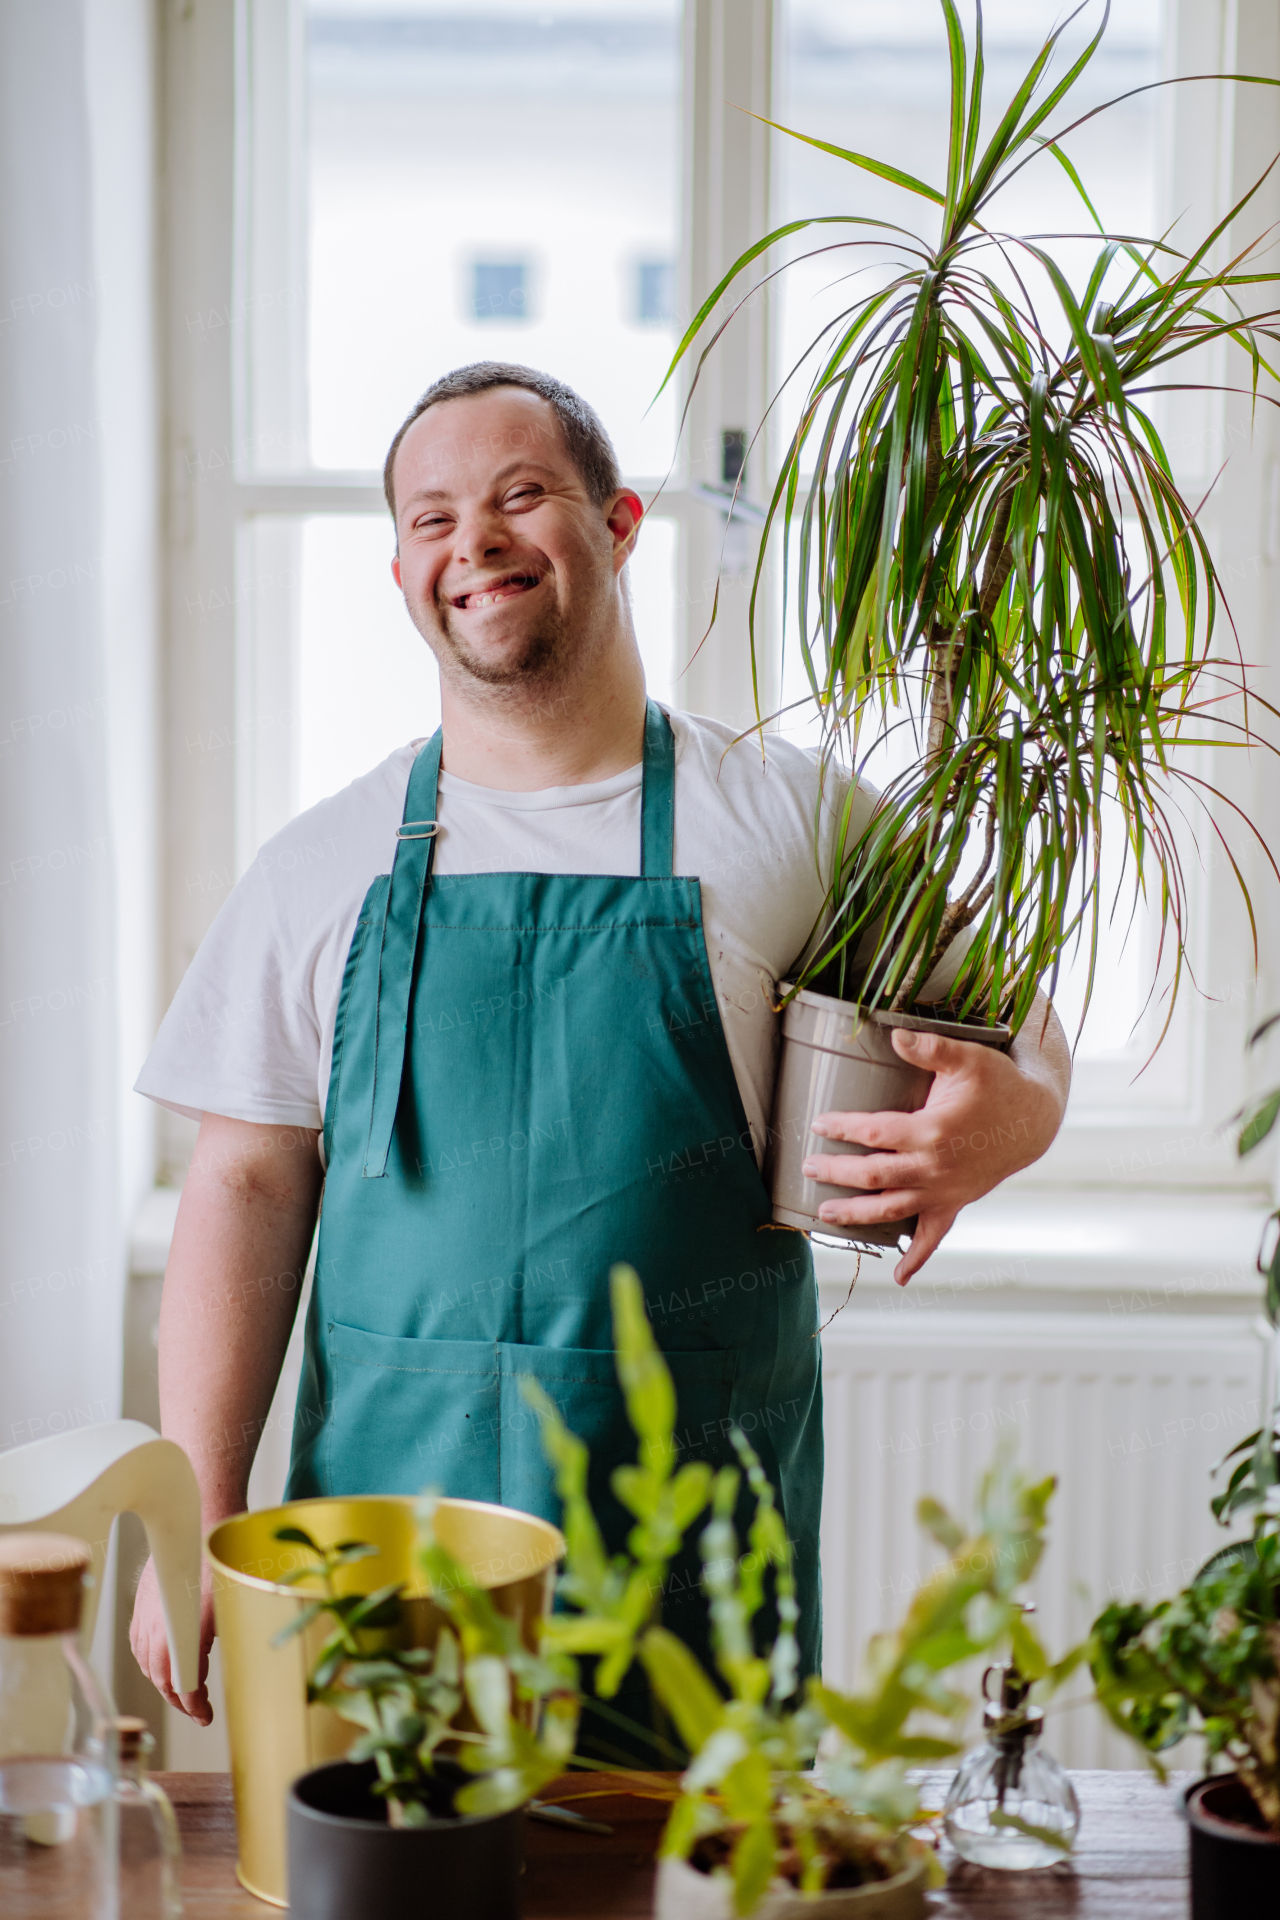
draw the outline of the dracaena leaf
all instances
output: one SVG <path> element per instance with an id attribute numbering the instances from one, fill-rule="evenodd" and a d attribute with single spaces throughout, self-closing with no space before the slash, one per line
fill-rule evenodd
<path id="1" fill-rule="evenodd" d="M 1246 1113 L 1237 1144 L 1238 1154 L 1242 1157 L 1251 1151 L 1271 1134 L 1280 1113 L 1280 1089 L 1277 1089 Z"/>

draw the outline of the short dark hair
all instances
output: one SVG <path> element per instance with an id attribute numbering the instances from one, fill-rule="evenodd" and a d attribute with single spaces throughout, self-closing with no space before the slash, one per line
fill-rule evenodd
<path id="1" fill-rule="evenodd" d="M 621 488 L 621 479 L 614 447 L 597 413 L 582 397 L 554 376 L 514 363 L 478 362 L 452 370 L 432 383 L 416 403 L 395 434 L 384 464 L 384 494 L 390 511 L 395 518 L 394 463 L 404 435 L 426 410 L 440 403 L 505 387 L 522 388 L 547 401 L 557 415 L 569 455 L 594 503 L 600 507 Z"/>

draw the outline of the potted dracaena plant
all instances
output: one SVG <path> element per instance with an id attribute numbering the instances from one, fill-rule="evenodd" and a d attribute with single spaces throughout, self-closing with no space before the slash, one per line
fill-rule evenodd
<path id="1" fill-rule="evenodd" d="M 937 222 L 928 236 L 858 213 L 788 223 L 746 250 L 693 317 L 666 378 L 702 344 L 692 381 L 738 309 L 720 305 L 772 246 L 810 229 L 844 281 L 864 287 L 833 315 L 791 373 L 812 375 L 772 487 L 751 596 L 752 671 L 762 728 L 755 621 L 767 561 L 775 545 L 822 737 L 823 813 L 836 819 L 823 910 L 791 980 L 782 983 L 783 1041 L 767 1167 L 778 1222 L 893 1245 L 903 1227 L 834 1229 L 817 1220 L 820 1201 L 848 1193 L 803 1178 L 816 1111 L 920 1107 L 932 1077 L 898 1057 L 887 1030 L 897 1023 L 1002 1044 L 1026 1022 L 1042 981 L 1053 993 L 1063 950 L 1074 944 L 1089 958 L 1084 1006 L 1093 991 L 1101 914 L 1125 920 L 1129 903 L 1152 902 L 1172 1007 L 1193 925 L 1175 825 L 1183 802 L 1218 805 L 1188 749 L 1253 740 L 1243 664 L 1220 644 L 1222 587 L 1195 509 L 1180 493 L 1151 405 L 1186 355 L 1219 341 L 1234 343 L 1254 402 L 1269 375 L 1276 272 L 1249 247 L 1216 265 L 1222 239 L 1253 195 L 1246 194 L 1194 251 L 1105 232 L 1061 141 L 1075 126 L 1068 99 L 1097 48 L 1108 20 L 1056 80 L 1050 64 L 1076 9 L 1049 35 L 985 140 L 981 3 L 971 47 L 953 0 L 939 0 L 950 52 L 951 97 L 945 178 L 936 184 L 786 127 L 781 131 L 926 203 Z M 1088 275 L 1072 276 L 1052 238 L 1001 231 L 998 194 L 1028 164 L 1064 167 L 1097 241 Z M 853 831 L 850 780 L 890 730 L 906 728 L 916 744 L 912 762 L 888 784 L 868 823 Z M 954 975 L 944 1003 L 928 1003 L 923 991 L 947 954 Z M 1223 802 L 1210 830 L 1244 817 Z"/>

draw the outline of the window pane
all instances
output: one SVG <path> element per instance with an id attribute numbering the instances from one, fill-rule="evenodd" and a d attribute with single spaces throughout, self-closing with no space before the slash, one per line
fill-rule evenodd
<path id="1" fill-rule="evenodd" d="M 432 733 L 440 719 L 439 685 L 434 656 L 412 624 L 389 571 L 395 545 L 389 519 L 367 515 L 325 516 L 304 519 L 301 534 L 296 764 L 298 786 L 288 813 L 306 808 L 365 773 L 407 740 Z M 629 570 L 633 615 L 650 693 L 661 700 L 673 699 L 677 529 L 673 520 L 647 519 Z M 271 751 L 278 758 L 281 740 L 273 734 Z M 284 631 L 277 617 L 271 631 Z"/>
<path id="2" fill-rule="evenodd" d="M 935 0 L 788 0 L 780 122 L 800 132 L 881 159 L 937 187 L 944 187 L 950 77 L 945 25 Z M 1151 91 L 1093 118 L 1064 143 L 1105 226 L 1128 233 L 1150 234 L 1157 219 L 1157 139 L 1161 94 Z M 854 214 L 896 221 L 929 240 L 937 236 L 938 208 L 877 178 L 780 134 L 776 140 L 777 223 L 826 214 Z M 782 275 L 780 358 L 786 370 L 851 295 L 876 284 L 878 245 L 842 246 L 839 229 L 820 228 L 791 242 L 793 255 L 822 252 Z M 1101 46 L 1066 104 L 1042 131 L 1053 132 L 1104 102 L 1160 78 L 1163 37 L 1162 0 L 1111 0 L 1110 22 Z M 983 7 L 985 72 L 983 134 L 988 137 L 1044 39 L 1070 12 L 1055 0 L 987 0 Z M 1093 224 L 1063 171 L 1050 154 L 1040 154 L 991 202 L 991 224 L 1008 233 L 1088 233 Z M 1050 74 L 1059 78 L 1102 20 L 1101 0 L 1093 0 L 1061 40 Z M 1093 260 L 1096 244 L 1055 242 L 1055 249 L 1071 264 Z M 973 49 L 973 0 L 961 0 L 960 11 Z M 792 425 L 804 394 L 799 380 L 786 419 Z"/>
<path id="3" fill-rule="evenodd" d="M 439 687 L 434 657 L 412 624 L 390 572 L 395 540 L 388 516 L 317 516 L 303 522 L 299 676 L 298 810 L 311 805 L 366 772 L 407 740 L 431 734 L 440 721 Z"/>
<path id="4" fill-rule="evenodd" d="M 647 411 L 674 349 L 672 263 L 677 255 L 680 0 L 473 0 L 310 0 L 307 8 L 310 424 L 312 461 L 324 468 L 378 467 L 396 427 L 425 385 L 452 367 L 482 358 L 518 361 L 559 375 L 596 405 L 631 475 L 660 475 L 669 463 L 675 427 L 674 395 Z"/>
<path id="5" fill-rule="evenodd" d="M 659 701 L 681 705 L 680 693 L 675 681 L 678 526 L 674 520 L 648 516 L 627 569 L 634 625 L 649 695 Z"/>

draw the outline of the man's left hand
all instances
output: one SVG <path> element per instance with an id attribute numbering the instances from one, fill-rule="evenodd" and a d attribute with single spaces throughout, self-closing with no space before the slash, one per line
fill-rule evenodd
<path id="1" fill-rule="evenodd" d="M 1039 994 L 1025 1025 L 1007 1054 L 994 1048 L 901 1028 L 891 1030 L 894 1048 L 904 1060 L 935 1073 L 925 1105 L 915 1113 L 827 1113 L 814 1119 L 812 1133 L 872 1149 L 865 1155 L 813 1154 L 804 1161 L 805 1176 L 821 1182 L 866 1190 L 847 1200 L 827 1200 L 820 1205 L 820 1218 L 837 1225 L 884 1224 L 920 1216 L 912 1242 L 895 1269 L 895 1280 L 902 1286 L 925 1264 L 952 1226 L 961 1208 L 988 1192 L 1013 1173 L 1037 1160 L 1047 1149 L 1061 1125 L 1070 1085 L 1070 1053 L 1059 1020 Z"/>

